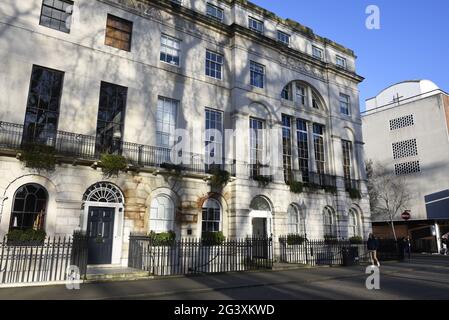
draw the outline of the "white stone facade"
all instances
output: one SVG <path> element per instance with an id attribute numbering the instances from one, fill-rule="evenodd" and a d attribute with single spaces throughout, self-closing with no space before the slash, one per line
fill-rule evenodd
<path id="1" fill-rule="evenodd" d="M 352 51 L 316 35 L 310 30 L 294 22 L 282 19 L 245 1 L 211 1 L 224 10 L 223 23 L 215 22 L 205 16 L 206 1 L 183 1 L 181 6 L 173 5 L 171 1 L 75 0 L 70 32 L 66 33 L 40 25 L 42 0 L 25 1 L 3 0 L 0 7 L 0 122 L 24 125 L 32 68 L 39 66 L 64 72 L 57 130 L 90 136 L 96 135 L 100 86 L 102 81 L 128 88 L 122 140 L 150 147 L 156 145 L 156 108 L 159 96 L 178 100 L 176 127 L 190 132 L 192 152 L 204 155 L 205 107 L 223 112 L 223 128 L 239 130 L 235 137 L 224 141 L 224 156 L 236 160 L 236 175 L 223 190 L 217 191 L 205 180 L 210 175 L 187 173 L 180 181 L 166 176 L 161 169 L 148 167 L 121 173 L 117 178 L 105 178 L 93 160 L 75 163 L 66 157 L 60 161 L 53 172 L 37 172 L 24 166 L 9 149 L 3 145 L 0 166 L 0 235 L 6 234 L 11 226 L 11 213 L 17 189 L 29 183 L 41 185 L 48 193 L 44 231 L 51 235 L 70 235 L 74 230 L 85 229 L 88 210 L 82 196 L 93 185 L 104 180 L 114 184 L 124 196 L 123 207 L 115 206 L 113 264 L 126 263 L 129 232 L 148 232 L 151 228 L 150 212 L 152 200 L 159 195 L 168 196 L 176 207 L 174 230 L 178 237 L 201 237 L 202 206 L 209 197 L 217 199 L 221 208 L 220 228 L 226 237 L 245 237 L 253 234 L 252 219 L 264 215 L 250 205 L 259 195 L 269 204 L 266 215 L 267 230 L 275 239 L 288 233 L 287 211 L 290 204 L 301 210 L 305 230 L 309 238 L 322 238 L 324 234 L 324 207 L 331 207 L 335 215 L 334 223 L 340 238 L 348 238 L 348 213 L 351 208 L 357 212 L 359 234 L 365 236 L 372 230 L 368 197 L 366 192 L 358 85 L 363 79 L 355 73 L 355 56 Z M 316 171 L 314 148 L 311 131 L 313 122 L 324 125 L 325 174 L 336 177 L 336 193 L 307 190 L 299 194 L 292 193 L 283 179 L 282 152 L 270 154 L 281 165 L 272 167 L 273 182 L 263 188 L 249 177 L 249 118 L 262 119 L 268 128 L 281 130 L 283 114 L 292 118 L 292 169 L 299 170 L 295 119 L 308 121 L 309 133 L 310 171 Z M 133 22 L 131 51 L 121 50 L 105 45 L 105 29 L 108 13 Z M 351 177 L 356 182 L 363 198 L 352 200 L 344 186 L 342 139 L 352 142 Z M 180 66 L 173 66 L 160 61 L 161 33 L 180 40 Z M 222 81 L 204 75 L 206 49 L 221 54 L 224 60 Z M 293 82 L 307 84 L 307 107 L 281 97 L 282 89 Z M 250 86 L 250 60 L 265 66 L 264 89 Z M 260 35 L 248 29 L 248 15 L 264 22 L 264 34 Z M 291 35 L 289 47 L 276 43 L 277 28 Z M 340 113 L 340 98 L 342 94 L 349 97 L 350 115 Z M 311 57 L 313 44 L 323 49 L 323 62 Z M 335 66 L 336 55 L 346 58 L 347 68 L 342 69 Z M 312 108 L 312 90 L 318 96 L 320 108 Z M 283 143 L 279 132 L 278 143 Z"/>

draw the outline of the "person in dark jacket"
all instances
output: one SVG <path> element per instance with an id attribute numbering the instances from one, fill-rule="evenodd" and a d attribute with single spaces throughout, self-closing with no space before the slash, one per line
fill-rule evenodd
<path id="1" fill-rule="evenodd" d="M 411 258 L 411 241 L 410 236 L 406 236 L 408 237 L 403 238 L 403 244 L 404 258 L 407 257 L 408 257 L 409 261 Z"/>
<path id="2" fill-rule="evenodd" d="M 377 251 L 379 246 L 379 242 L 378 241 L 372 233 L 370 233 L 369 236 L 367 243 L 367 247 L 370 259 L 372 265 L 376 265 L 379 267 L 380 267 L 380 263 L 378 259 L 377 258 Z"/>

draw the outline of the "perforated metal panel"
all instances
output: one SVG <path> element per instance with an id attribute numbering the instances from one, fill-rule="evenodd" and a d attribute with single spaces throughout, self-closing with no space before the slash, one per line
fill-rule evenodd
<path id="1" fill-rule="evenodd" d="M 406 127 L 413 126 L 414 124 L 414 116 L 412 115 L 409 115 L 405 116 L 390 120 L 390 129 L 391 131 Z"/>
<path id="2" fill-rule="evenodd" d="M 398 175 L 407 175 L 421 172 L 420 163 L 419 161 L 414 161 L 410 162 L 407 162 L 403 163 L 395 164 L 395 174 Z"/>
<path id="3" fill-rule="evenodd" d="M 417 141 L 416 139 L 411 139 L 409 140 L 403 141 L 395 143 L 392 144 L 393 155 L 394 159 L 406 158 L 407 157 L 418 156 Z"/>

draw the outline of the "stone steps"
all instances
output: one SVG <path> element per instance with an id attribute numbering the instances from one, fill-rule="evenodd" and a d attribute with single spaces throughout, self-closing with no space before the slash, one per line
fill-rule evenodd
<path id="1" fill-rule="evenodd" d="M 128 281 L 148 279 L 155 279 L 149 272 L 136 269 L 129 268 L 123 267 L 105 267 L 89 266 L 87 271 L 86 280 L 87 283 L 92 282 L 122 281 Z"/>
<path id="2" fill-rule="evenodd" d="M 274 271 L 291 270 L 295 269 L 299 269 L 310 268 L 310 266 L 309 265 L 301 264 L 297 264 L 279 263 L 274 263 L 272 269 Z"/>

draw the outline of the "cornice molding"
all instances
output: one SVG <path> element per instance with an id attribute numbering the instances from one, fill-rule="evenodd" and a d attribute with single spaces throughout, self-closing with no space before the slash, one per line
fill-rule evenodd
<path id="1" fill-rule="evenodd" d="M 292 67 L 298 71 L 319 78 L 323 80 L 327 80 L 326 70 L 358 83 L 362 82 L 365 79 L 353 72 L 343 69 L 337 67 L 332 64 L 317 60 L 306 54 L 279 43 L 279 42 L 264 35 L 259 34 L 247 28 L 235 23 L 229 26 L 198 12 L 174 3 L 169 0 L 97 0 L 101 2 L 114 5 L 130 11 L 141 16 L 162 22 L 170 22 L 163 16 L 162 11 L 164 10 L 187 17 L 192 22 L 182 21 L 177 22 L 177 27 L 187 29 L 191 32 L 195 31 L 194 25 L 199 22 L 209 27 L 212 27 L 219 31 L 226 33 L 230 37 L 234 37 L 237 35 L 243 35 L 252 39 L 253 41 L 261 43 L 280 53 L 280 63 Z M 249 5 L 247 1 L 241 0 L 226 0 L 227 4 L 237 2 L 243 4 Z M 199 32 L 198 35 L 205 36 Z"/>

